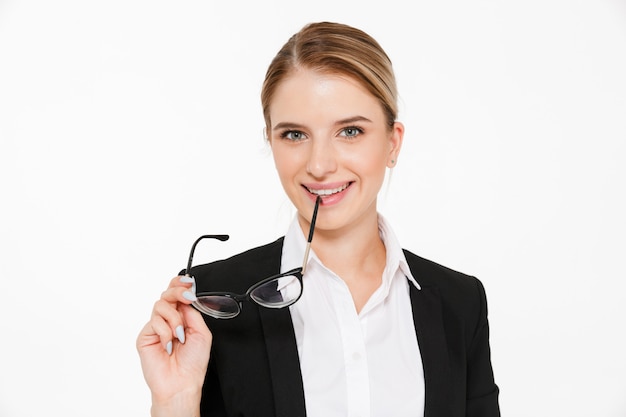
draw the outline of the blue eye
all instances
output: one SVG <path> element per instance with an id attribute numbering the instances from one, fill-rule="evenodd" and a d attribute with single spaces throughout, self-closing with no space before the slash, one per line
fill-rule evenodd
<path id="1" fill-rule="evenodd" d="M 363 131 L 361 128 L 354 126 L 343 128 L 340 135 L 349 138 L 353 138 L 363 133 Z"/>
<path id="2" fill-rule="evenodd" d="M 306 138 L 303 132 L 293 130 L 289 130 L 282 133 L 281 132 L 280 138 L 285 139 L 293 141 L 300 141 Z"/>

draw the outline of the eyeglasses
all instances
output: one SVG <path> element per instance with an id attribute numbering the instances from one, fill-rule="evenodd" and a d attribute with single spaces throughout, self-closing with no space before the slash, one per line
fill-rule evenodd
<path id="1" fill-rule="evenodd" d="M 192 303 L 195 308 L 205 314 L 218 319 L 228 319 L 236 317 L 241 311 L 243 301 L 251 301 L 263 307 L 277 309 L 287 307 L 297 302 L 301 296 L 303 290 L 302 277 L 305 271 L 309 255 L 319 205 L 322 197 L 317 197 L 313 213 L 302 266 L 280 274 L 263 279 L 253 285 L 243 294 L 237 294 L 229 292 L 207 292 L 196 294 L 197 300 Z M 194 242 L 189 257 L 185 276 L 190 276 L 192 261 L 196 246 L 201 240 L 210 238 L 225 241 L 229 239 L 229 235 L 203 235 Z"/>

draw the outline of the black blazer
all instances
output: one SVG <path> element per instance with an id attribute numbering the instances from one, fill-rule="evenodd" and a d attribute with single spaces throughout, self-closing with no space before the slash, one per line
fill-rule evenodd
<path id="1" fill-rule="evenodd" d="M 425 417 L 500 417 L 498 401 L 499 390 L 494 381 L 490 357 L 486 296 L 483 286 L 478 279 L 454 271 L 405 251 L 405 255 L 412 273 L 422 289 L 410 285 L 410 295 L 416 332 L 423 363 L 425 382 Z M 296 342 L 289 309 L 274 310 L 256 306 L 252 303 L 244 303 L 240 315 L 230 321 L 204 317 L 213 334 L 213 342 L 210 362 L 203 389 L 201 416 L 263 416 L 292 417 L 305 416 L 305 403 Z M 250 250 L 227 259 L 191 268 L 197 283 L 197 291 L 228 291 L 243 293 L 254 283 L 263 278 L 279 273 L 282 251 L 283 237 L 272 243 Z"/>

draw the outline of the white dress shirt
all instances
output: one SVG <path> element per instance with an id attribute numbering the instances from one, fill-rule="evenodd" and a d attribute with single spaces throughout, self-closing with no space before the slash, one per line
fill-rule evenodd
<path id="1" fill-rule="evenodd" d="M 420 287 L 411 274 L 400 245 L 386 220 L 379 214 L 379 231 L 386 248 L 386 264 L 381 284 L 358 314 L 348 287 L 340 277 L 324 266 L 312 249 L 303 281 L 303 293 L 301 299 L 290 308 L 297 344 L 303 380 L 307 417 L 383 417 L 424 416 L 424 377 L 422 363 L 414 325 L 408 285 Z M 295 218 L 285 237 L 282 255 L 282 272 L 301 266 L 307 240 Z"/>

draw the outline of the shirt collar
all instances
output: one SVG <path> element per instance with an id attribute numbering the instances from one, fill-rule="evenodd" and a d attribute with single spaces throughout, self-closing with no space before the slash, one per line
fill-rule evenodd
<path id="1" fill-rule="evenodd" d="M 386 266 L 384 276 L 392 276 L 398 268 L 417 289 L 421 290 L 421 287 L 412 274 L 409 267 L 400 244 L 388 221 L 379 213 L 378 216 L 378 221 L 379 233 L 386 249 Z"/>
<path id="2" fill-rule="evenodd" d="M 386 249 L 386 266 L 383 275 L 383 285 L 388 286 L 398 268 L 417 289 L 421 289 L 420 285 L 412 275 L 400 244 L 388 221 L 379 213 L 378 216 L 378 223 L 379 233 Z M 285 272 L 298 267 L 302 266 L 303 257 L 306 245 L 306 238 L 300 226 L 296 215 L 292 221 L 286 234 L 284 240 L 281 267 L 281 272 Z M 311 248 L 309 255 L 308 263 L 316 263 L 323 265 Z"/>

